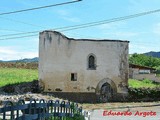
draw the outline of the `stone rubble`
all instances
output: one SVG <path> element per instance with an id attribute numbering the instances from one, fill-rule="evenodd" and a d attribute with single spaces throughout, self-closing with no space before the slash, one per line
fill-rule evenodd
<path id="1" fill-rule="evenodd" d="M 7 101 L 18 102 L 18 100 L 23 99 L 26 101 L 28 101 L 32 99 L 34 99 L 38 101 L 39 100 L 44 99 L 45 101 L 52 100 L 58 100 L 62 101 L 64 99 L 57 98 L 50 94 L 46 94 L 36 93 L 27 92 L 29 93 L 21 94 L 8 94 L 6 93 L 0 94 L 0 106 L 5 105 L 3 104 Z"/>
<path id="2" fill-rule="evenodd" d="M 23 100 L 28 101 L 32 99 L 39 100 L 43 99 L 47 101 L 50 100 L 60 100 L 62 101 L 63 99 L 58 98 L 53 95 L 54 94 L 48 93 L 40 93 L 39 89 L 38 88 L 38 81 L 36 80 L 32 82 L 24 83 L 16 85 L 10 85 L 2 87 L 0 87 L 0 106 L 1 106 L 7 101 L 18 102 L 19 99 L 25 99 Z"/>

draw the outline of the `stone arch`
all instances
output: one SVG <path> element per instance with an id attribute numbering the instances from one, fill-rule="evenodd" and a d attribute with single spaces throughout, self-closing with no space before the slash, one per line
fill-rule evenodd
<path id="1" fill-rule="evenodd" d="M 113 93 L 117 93 L 117 89 L 116 85 L 112 80 L 108 78 L 105 78 L 103 79 L 97 84 L 96 91 L 95 91 L 98 96 L 100 93 L 100 91 L 102 87 L 105 83 L 108 83 L 111 87 L 113 89 Z"/>

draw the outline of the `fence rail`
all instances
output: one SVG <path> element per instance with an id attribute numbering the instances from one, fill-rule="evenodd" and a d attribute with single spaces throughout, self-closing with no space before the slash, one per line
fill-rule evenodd
<path id="1" fill-rule="evenodd" d="M 82 112 L 82 107 L 78 107 L 78 103 L 68 102 L 63 101 L 61 102 L 58 100 L 54 101 L 52 100 L 46 101 L 42 99 L 38 101 L 37 101 L 34 99 L 33 99 L 28 102 L 24 101 L 25 100 L 20 100 L 16 103 L 10 102 L 12 101 L 7 101 L 4 106 L 5 107 L 0 108 L 0 120 L 37 120 L 70 120 L 74 119 L 75 116 L 83 117 Z"/>

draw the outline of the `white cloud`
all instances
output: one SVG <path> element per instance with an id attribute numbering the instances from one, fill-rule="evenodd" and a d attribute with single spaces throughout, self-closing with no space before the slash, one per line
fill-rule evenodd
<path id="1" fill-rule="evenodd" d="M 155 45 L 151 44 L 147 43 L 149 44 L 145 43 L 130 43 L 129 46 L 129 52 L 130 54 L 137 53 L 143 53 L 151 51 L 159 51 L 159 45 Z"/>
<path id="2" fill-rule="evenodd" d="M 0 47 L 0 60 L 5 60 L 3 61 L 12 60 L 20 59 L 27 58 L 31 58 L 39 56 L 38 55 L 38 51 L 22 51 L 18 50 L 14 47 Z"/>
<path id="3" fill-rule="evenodd" d="M 17 52 L 13 50 L 12 51 L 10 47 L 0 47 L 0 54 L 11 54 L 13 55 Z"/>

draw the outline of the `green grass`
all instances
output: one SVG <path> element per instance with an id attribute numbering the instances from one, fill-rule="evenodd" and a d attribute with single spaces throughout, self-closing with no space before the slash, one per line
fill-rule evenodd
<path id="1" fill-rule="evenodd" d="M 152 81 L 147 79 L 143 80 L 142 81 L 133 79 L 129 79 L 129 87 L 138 88 L 151 88 L 160 87 L 160 83 L 158 84 L 159 83 L 155 83 Z"/>
<path id="2" fill-rule="evenodd" d="M 30 82 L 36 79 L 38 79 L 38 70 L 26 69 L 10 68 L 0 68 L 0 87 L 10 84 L 15 84 L 23 82 Z"/>
<path id="3" fill-rule="evenodd" d="M 12 68 L 0 68 L 0 87 L 10 84 L 15 84 L 23 82 L 30 82 L 36 79 L 38 79 L 38 70 L 36 69 L 32 70 L 34 69 L 28 69 Z M 141 87 L 150 88 L 160 87 L 160 84 L 157 84 L 149 80 L 145 80 L 141 81 L 132 79 L 129 79 L 129 86 L 135 88 L 143 88 Z"/>

